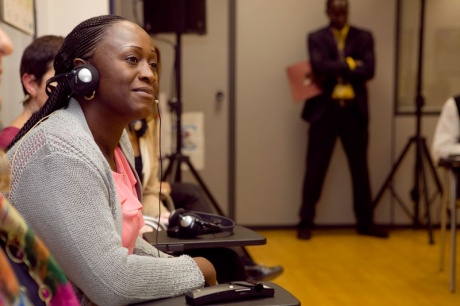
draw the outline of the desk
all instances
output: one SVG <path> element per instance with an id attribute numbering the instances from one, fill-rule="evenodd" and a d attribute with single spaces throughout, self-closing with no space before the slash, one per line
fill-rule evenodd
<path id="1" fill-rule="evenodd" d="M 459 200 L 458 187 L 460 172 L 460 156 L 454 156 L 456 157 L 441 158 L 439 162 L 439 166 L 445 167 L 452 172 L 452 177 L 453 181 L 451 191 L 451 196 L 448 202 L 451 210 L 451 218 L 450 222 L 451 226 L 451 268 L 450 287 L 450 291 L 453 292 L 455 291 L 456 260 L 456 240 L 457 208 L 457 201 Z M 444 225 L 442 230 L 446 229 Z M 445 214 L 444 210 L 442 213 Z"/>
<path id="2" fill-rule="evenodd" d="M 149 232 L 144 234 L 144 238 L 150 243 L 158 249 L 165 252 L 182 252 L 186 250 L 207 248 L 228 247 L 255 245 L 261 245 L 266 244 L 266 238 L 252 230 L 242 226 L 236 225 L 233 229 L 233 235 L 227 232 L 223 232 L 215 234 L 207 234 L 194 239 L 184 239 L 168 237 L 166 231 L 158 231 L 158 238 L 156 232 Z"/>
<path id="3" fill-rule="evenodd" d="M 300 305 L 300 301 L 285 289 L 273 283 L 269 282 L 261 282 L 264 284 L 275 289 L 274 296 L 267 298 L 263 298 L 251 299 L 239 301 L 223 303 L 219 303 L 218 305 L 234 306 L 296 306 Z M 145 302 L 136 304 L 134 305 L 141 306 L 187 306 L 186 301 L 184 296 L 179 296 L 177 297 L 164 299 L 153 301 Z M 207 304 L 210 305 L 216 305 L 218 304 Z"/>

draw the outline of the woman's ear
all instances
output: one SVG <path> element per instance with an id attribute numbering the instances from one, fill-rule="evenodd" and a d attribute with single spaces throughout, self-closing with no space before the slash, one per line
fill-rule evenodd
<path id="1" fill-rule="evenodd" d="M 37 95 L 38 90 L 39 86 L 34 75 L 26 73 L 24 73 L 21 78 L 22 83 L 26 90 L 28 94 L 32 97 L 36 97 Z"/>
<path id="2" fill-rule="evenodd" d="M 88 62 L 80 58 L 75 58 L 73 61 L 74 68 L 81 65 L 85 64 L 89 63 Z"/>

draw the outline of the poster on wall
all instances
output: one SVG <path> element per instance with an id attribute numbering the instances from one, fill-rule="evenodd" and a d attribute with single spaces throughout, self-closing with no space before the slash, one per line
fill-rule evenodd
<path id="1" fill-rule="evenodd" d="M 34 36 L 35 34 L 35 20 L 34 16 L 35 8 L 35 0 L 0 0 L 1 4 L 1 20 L 6 23 L 24 32 L 29 35 Z"/>
<path id="2" fill-rule="evenodd" d="M 204 126 L 204 113 L 200 112 L 184 112 L 181 117 L 182 131 L 182 147 L 181 152 L 185 155 L 189 156 L 192 164 L 196 170 L 205 170 L 205 149 Z M 168 97 L 164 92 L 160 92 L 159 98 L 160 104 L 161 124 L 160 128 L 161 134 L 160 138 L 161 148 L 161 158 L 164 159 L 176 151 L 176 138 L 177 134 L 175 116 L 172 114 L 168 105 Z M 181 170 L 191 170 L 184 162 L 181 166 Z"/>
<path id="3" fill-rule="evenodd" d="M 204 132 L 204 112 L 187 112 L 183 113 L 182 126 L 182 150 L 184 154 L 189 156 L 192 164 L 196 170 L 203 170 L 205 167 L 204 149 L 205 145 Z M 188 166 L 184 165 L 182 167 L 183 170 L 189 170 Z"/>

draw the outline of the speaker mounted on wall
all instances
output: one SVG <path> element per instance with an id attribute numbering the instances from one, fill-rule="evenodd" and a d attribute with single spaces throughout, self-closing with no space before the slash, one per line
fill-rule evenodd
<path id="1" fill-rule="evenodd" d="M 169 33 L 184 34 L 195 34 L 202 35 L 206 34 L 206 0 L 143 0 L 144 14 L 144 29 L 151 34 Z"/>

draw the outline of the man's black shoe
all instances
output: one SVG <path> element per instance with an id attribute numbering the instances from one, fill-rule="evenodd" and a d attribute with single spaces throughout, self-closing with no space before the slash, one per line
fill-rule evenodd
<path id="1" fill-rule="evenodd" d="M 357 231 L 359 235 L 363 235 L 381 238 L 387 238 L 389 237 L 389 233 L 385 229 L 372 225 L 373 226 L 363 227 L 358 227 Z"/>
<path id="2" fill-rule="evenodd" d="M 307 240 L 311 239 L 311 228 L 309 227 L 298 227 L 297 234 L 297 238 L 303 240 Z"/>
<path id="3" fill-rule="evenodd" d="M 283 271 L 283 267 L 279 265 L 272 267 L 270 267 L 262 265 L 247 265 L 249 266 L 245 266 L 246 273 L 248 277 L 249 278 L 256 281 L 269 281 L 275 278 L 280 275 Z"/>

